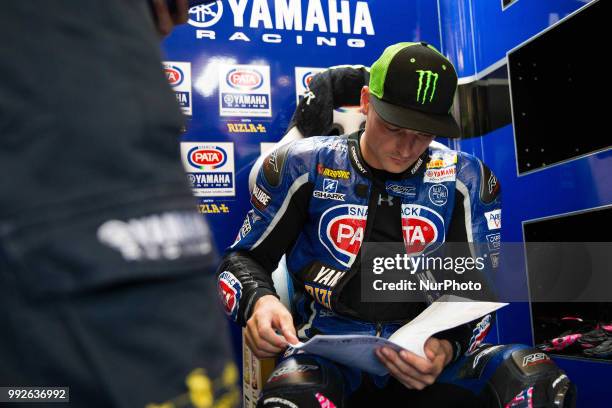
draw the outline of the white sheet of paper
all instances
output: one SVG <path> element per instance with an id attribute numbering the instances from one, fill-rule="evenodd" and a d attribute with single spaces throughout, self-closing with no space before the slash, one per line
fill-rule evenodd
<path id="1" fill-rule="evenodd" d="M 316 354 L 345 365 L 358 368 L 364 371 L 378 375 L 385 375 L 388 371 L 375 355 L 375 348 L 386 346 L 398 351 L 405 349 L 425 358 L 424 345 L 427 339 L 436 333 L 467 323 L 507 305 L 507 303 L 487 302 L 455 301 L 461 298 L 448 298 L 449 301 L 436 301 L 414 319 L 399 329 L 388 339 L 373 336 L 361 335 L 317 335 L 305 343 L 300 343 L 292 347 L 309 353 Z"/>

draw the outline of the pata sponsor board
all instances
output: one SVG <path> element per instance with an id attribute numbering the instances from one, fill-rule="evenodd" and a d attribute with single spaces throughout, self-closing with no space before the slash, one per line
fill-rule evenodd
<path id="1" fill-rule="evenodd" d="M 175 94 L 176 99 L 184 114 L 190 116 L 192 115 L 192 94 L 191 71 L 191 62 L 164 61 L 162 65 L 167 79 Z"/>
<path id="2" fill-rule="evenodd" d="M 234 147 L 233 143 L 209 142 L 198 143 L 190 142 L 181 142 L 181 154 L 183 165 L 188 177 L 194 195 L 198 197 L 220 197 L 235 196 L 235 178 Z"/>
<path id="3" fill-rule="evenodd" d="M 220 116 L 251 117 L 272 117 L 271 104 L 270 67 L 263 65 L 241 65 L 219 64 L 219 106 Z"/>

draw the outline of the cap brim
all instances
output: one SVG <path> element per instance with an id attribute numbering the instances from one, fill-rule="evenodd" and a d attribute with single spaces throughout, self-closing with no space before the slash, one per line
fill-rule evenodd
<path id="1" fill-rule="evenodd" d="M 451 114 L 439 115 L 420 112 L 415 110 L 391 104 L 380 99 L 370 93 L 370 102 L 374 107 L 375 110 L 382 119 L 391 124 L 396 126 L 430 134 L 441 137 L 452 138 L 457 138 L 461 137 L 461 131 L 457 123 Z"/>

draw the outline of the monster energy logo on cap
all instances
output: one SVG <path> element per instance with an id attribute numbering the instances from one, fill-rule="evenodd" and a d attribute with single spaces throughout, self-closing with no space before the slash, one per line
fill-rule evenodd
<path id="1" fill-rule="evenodd" d="M 419 74 L 419 87 L 417 93 L 417 102 L 420 99 L 421 104 L 424 104 L 427 100 L 427 93 L 430 87 L 431 80 L 433 76 L 433 85 L 431 85 L 431 90 L 429 100 L 430 103 L 434 96 L 436 90 L 436 86 L 439 75 L 438 74 L 428 70 L 427 71 L 423 70 L 416 70 Z M 423 85 L 423 80 L 426 76 L 426 85 L 421 98 L 421 92 Z"/>
<path id="2" fill-rule="evenodd" d="M 433 47 L 425 43 L 414 43 L 404 42 L 389 46 L 370 68 L 369 90 L 370 96 L 369 101 L 378 115 L 385 121 L 396 126 L 443 137 L 460 137 L 460 129 L 450 113 L 457 85 L 457 75 L 452 63 Z"/>

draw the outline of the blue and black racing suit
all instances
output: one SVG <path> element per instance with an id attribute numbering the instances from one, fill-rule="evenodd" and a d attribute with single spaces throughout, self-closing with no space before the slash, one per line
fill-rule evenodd
<path id="1" fill-rule="evenodd" d="M 409 303 L 378 304 L 360 302 L 359 291 L 360 251 L 364 242 L 386 242 L 403 239 L 406 248 L 425 248 L 445 242 L 499 242 L 501 225 L 500 186 L 494 174 L 479 160 L 469 154 L 432 146 L 405 172 L 395 175 L 370 168 L 361 155 L 359 140 L 361 132 L 346 136 L 312 137 L 281 146 L 266 158 L 260 170 L 251 197 L 252 208 L 248 213 L 234 243 L 228 249 L 219 270 L 219 290 L 227 313 L 240 324 L 246 324 L 258 299 L 265 295 L 276 295 L 271 277 L 284 253 L 294 291 L 292 310 L 298 336 L 302 341 L 316 334 L 366 334 L 387 337 L 421 311 L 427 304 Z M 350 395 L 364 386 L 364 381 L 384 388 L 388 378 L 365 376 L 353 369 L 339 366 L 317 356 L 297 354 L 283 360 L 266 385 L 260 403 L 264 406 L 278 406 L 279 400 L 290 401 L 285 406 L 315 406 L 327 399 L 337 406 L 346 405 Z M 487 354 L 481 363 L 486 364 L 496 356 L 498 365 L 505 364 L 511 354 L 529 354 L 532 350 L 523 345 L 494 350 L 480 346 L 493 320 L 490 315 L 478 321 L 440 333 L 436 337 L 449 340 L 454 350 L 453 364 L 449 365 L 439 379 L 457 380 L 465 359 Z M 502 378 L 495 395 L 480 398 L 497 399 L 497 405 L 508 403 L 521 392 L 526 393 L 536 377 L 531 381 L 516 381 L 507 387 Z M 495 245 L 472 246 L 472 251 L 487 251 L 488 268 L 497 268 Z M 287 373 L 305 375 L 303 366 L 313 368 L 308 374 L 317 378 L 304 380 L 304 392 Z M 482 394 L 488 379 L 461 385 L 476 395 Z M 553 370 L 537 376 L 563 375 L 553 364 L 541 366 Z M 473 257 L 485 255 L 472 252 Z"/>

